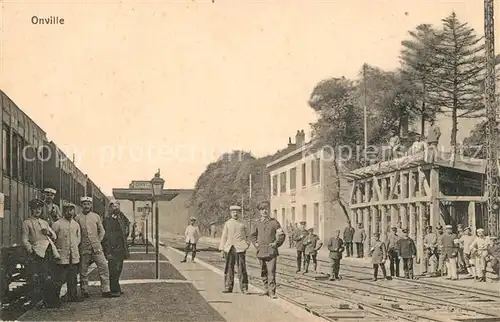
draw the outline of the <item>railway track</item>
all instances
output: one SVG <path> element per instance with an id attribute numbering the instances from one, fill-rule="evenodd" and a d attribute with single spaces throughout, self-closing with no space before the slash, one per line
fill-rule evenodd
<path id="1" fill-rule="evenodd" d="M 287 254 L 281 254 L 278 264 L 277 273 L 278 295 L 283 298 L 326 320 L 333 321 L 351 321 L 355 320 L 372 321 L 500 321 L 500 297 L 492 292 L 467 289 L 458 286 L 448 288 L 436 283 L 402 279 L 371 281 L 372 275 L 371 269 L 360 266 L 342 264 L 341 272 L 342 280 L 333 282 L 327 280 L 328 274 L 311 275 L 295 274 L 295 258 Z M 224 270 L 224 263 L 218 251 L 213 244 L 201 243 L 199 247 L 207 246 L 206 250 L 198 252 L 197 257 L 219 268 Z M 247 268 L 252 284 L 261 285 L 260 278 L 260 268 L 254 252 L 248 252 Z M 180 249 L 184 247 L 182 239 L 173 240 L 169 238 L 169 244 L 176 248 Z M 319 263 L 329 263 L 321 259 Z"/>

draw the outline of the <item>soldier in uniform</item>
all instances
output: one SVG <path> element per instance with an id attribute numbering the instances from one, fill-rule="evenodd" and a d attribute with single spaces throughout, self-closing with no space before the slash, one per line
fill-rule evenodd
<path id="1" fill-rule="evenodd" d="M 385 262 L 387 259 L 387 249 L 385 243 L 380 240 L 380 233 L 374 233 L 374 245 L 371 247 L 370 252 L 372 257 L 374 281 L 377 281 L 378 275 L 379 266 L 383 274 L 384 279 L 387 279 L 387 275 L 385 266 Z"/>
<path id="2" fill-rule="evenodd" d="M 65 281 L 67 285 L 67 302 L 81 302 L 83 299 L 77 296 L 77 277 L 78 265 L 80 261 L 80 256 L 78 247 L 81 241 L 81 229 L 79 224 L 74 220 L 75 214 L 75 204 L 67 204 L 63 206 L 63 217 L 54 223 L 52 227 L 57 236 L 55 243 L 60 253 L 60 259 L 57 263 L 57 274 L 59 282 L 57 286 L 58 292 Z"/>
<path id="3" fill-rule="evenodd" d="M 387 249 L 389 261 L 390 276 L 393 277 L 393 276 L 400 277 L 400 263 L 399 256 L 397 252 L 397 242 L 400 237 L 397 233 L 397 227 L 392 227 L 387 237 L 385 245 Z"/>
<path id="4" fill-rule="evenodd" d="M 314 234 L 314 228 L 308 228 L 308 234 L 304 240 L 304 244 L 305 248 L 304 252 L 305 256 L 305 262 L 304 273 L 308 273 L 311 258 L 314 266 L 314 272 L 318 273 L 317 272 L 317 254 L 319 250 L 323 244 L 320 240 L 318 235 Z"/>
<path id="5" fill-rule="evenodd" d="M 344 250 L 344 245 L 343 241 L 340 237 L 340 230 L 335 230 L 333 237 L 329 241 L 327 245 L 328 250 L 330 251 L 329 254 L 331 265 L 331 272 L 329 280 L 332 281 L 340 279 L 339 275 L 340 265 L 340 261 L 342 258 L 342 254 Z"/>
<path id="6" fill-rule="evenodd" d="M 437 235 L 432 232 L 432 226 L 428 226 L 426 229 L 426 234 L 424 237 L 424 247 L 425 255 L 424 259 L 425 263 L 425 270 L 421 273 L 426 274 L 428 271 L 428 267 L 430 266 L 429 272 L 432 276 L 436 274 L 437 254 Z"/>
<path id="7" fill-rule="evenodd" d="M 359 258 L 363 258 L 364 256 L 364 251 L 363 246 L 366 239 L 366 234 L 362 223 L 358 223 L 358 227 L 355 230 L 353 237 L 353 242 L 355 243 L 357 256 Z"/>
<path id="8" fill-rule="evenodd" d="M 105 232 L 101 219 L 99 215 L 91 211 L 92 207 L 92 197 L 81 197 L 82 213 L 76 216 L 75 221 L 81 226 L 82 240 L 80 246 L 80 289 L 83 297 L 89 297 L 88 288 L 88 269 L 90 264 L 95 262 L 100 276 L 102 297 L 112 297 L 110 290 L 109 271 L 107 262 L 103 251 L 101 242 L 104 240 Z"/>
<path id="9" fill-rule="evenodd" d="M 466 266 L 467 272 L 469 273 L 470 277 L 474 277 L 475 275 L 471 265 L 471 246 L 474 241 L 476 237 L 476 236 L 472 235 L 472 232 L 470 227 L 468 227 L 464 229 L 464 233 L 462 235 L 459 239 L 460 243 L 460 246 L 463 250 L 464 258 Z"/>
<path id="10" fill-rule="evenodd" d="M 264 294 L 269 296 L 273 299 L 276 299 L 276 268 L 277 258 L 279 255 L 278 249 L 284 242 L 286 237 L 279 223 L 276 219 L 269 216 L 269 202 L 265 201 L 259 203 L 258 207 L 261 217 L 256 223 L 254 230 L 251 235 L 253 243 L 257 250 L 257 257 L 259 260 L 261 268 L 261 275 L 264 284 L 267 290 Z"/>
<path id="11" fill-rule="evenodd" d="M 397 250 L 399 257 L 403 262 L 403 267 L 405 278 L 413 279 L 414 275 L 413 266 L 413 262 L 415 257 L 417 253 L 415 244 L 413 240 L 408 236 L 408 229 L 403 229 L 403 236 L 398 240 L 397 245 Z"/>
<path id="12" fill-rule="evenodd" d="M 289 223 L 287 226 L 287 232 L 289 243 L 289 248 L 292 248 L 294 245 L 293 237 L 294 235 L 294 229 L 292 223 Z"/>
<path id="13" fill-rule="evenodd" d="M 304 253 L 305 247 L 303 243 L 303 241 L 308 234 L 308 233 L 305 227 L 306 227 L 306 222 L 304 221 L 300 221 L 300 226 L 296 231 L 294 235 L 294 240 L 296 243 L 296 250 L 297 254 L 296 261 L 297 268 L 296 272 L 299 273 L 301 270 L 302 261 L 305 259 Z"/>
<path id="14" fill-rule="evenodd" d="M 44 206 L 43 210 L 42 219 L 43 219 L 48 222 L 51 227 L 54 222 L 55 222 L 62 217 L 61 212 L 59 206 L 54 203 L 54 198 L 57 192 L 55 189 L 49 188 L 45 188 L 44 191 Z"/>
<path id="15" fill-rule="evenodd" d="M 351 221 L 348 221 L 348 225 L 345 229 L 343 233 L 343 239 L 345 244 L 346 252 L 346 257 L 350 257 L 354 255 L 353 248 L 353 241 L 354 229 L 352 226 Z"/>
<path id="16" fill-rule="evenodd" d="M 487 260 L 489 241 L 488 237 L 486 237 L 484 233 L 484 229 L 479 228 L 481 229 L 477 229 L 477 235 L 476 239 L 472 242 L 471 246 L 471 250 L 475 260 L 476 280 L 480 282 L 486 282 L 486 270 Z"/>
<path id="17" fill-rule="evenodd" d="M 190 251 L 191 253 L 191 261 L 194 262 L 196 255 L 197 247 L 197 243 L 201 236 L 198 226 L 196 226 L 196 218 L 192 217 L 190 217 L 190 224 L 186 227 L 185 232 L 185 244 L 186 242 L 185 251 L 185 256 L 183 260 L 181 262 L 185 263 L 189 254 Z"/>
<path id="18" fill-rule="evenodd" d="M 442 277 L 444 273 L 446 268 L 444 264 L 443 243 L 444 232 L 442 226 L 438 226 L 437 229 L 436 239 L 437 241 L 437 250 L 435 254 L 437 258 L 438 262 L 437 275 Z"/>
<path id="19" fill-rule="evenodd" d="M 447 271 L 447 279 L 456 280 L 458 279 L 457 268 L 458 249 L 457 245 L 459 242 L 456 234 L 453 233 L 453 227 L 450 225 L 445 225 L 446 232 L 443 236 L 443 250 L 442 254 L 444 257 L 444 261 L 446 265 Z"/>
<path id="20" fill-rule="evenodd" d="M 250 241 L 246 239 L 248 234 L 247 225 L 242 221 L 238 219 L 241 212 L 241 207 L 237 206 L 231 206 L 230 209 L 231 218 L 224 225 L 220 242 L 219 250 L 220 250 L 226 253 L 225 260 L 225 269 L 224 273 L 225 281 L 225 288 L 223 293 L 232 293 L 234 284 L 234 277 L 235 273 L 234 268 L 236 263 L 237 267 L 240 287 L 242 294 L 248 294 L 248 277 L 246 267 L 246 251 L 250 245 Z"/>
<path id="21" fill-rule="evenodd" d="M 123 263 L 125 259 L 129 258 L 129 253 L 127 239 L 129 235 L 130 226 L 130 222 L 126 216 L 120 211 L 119 205 L 115 200 L 110 203 L 110 212 L 108 216 L 103 219 L 103 226 L 106 233 L 102 242 L 103 251 L 108 261 L 108 266 L 110 286 L 110 292 L 113 297 L 118 297 L 123 294 L 119 282 L 123 267 Z"/>
<path id="22" fill-rule="evenodd" d="M 29 202 L 30 212 L 30 216 L 23 222 L 22 241 L 23 245 L 28 253 L 28 260 L 27 267 L 29 279 L 29 283 L 34 286 L 34 291 L 30 294 L 32 297 L 32 303 L 37 303 L 43 299 L 43 306 L 48 307 L 58 307 L 60 303 L 56 284 L 53 280 L 56 266 L 55 262 L 60 258 L 60 256 L 53 241 L 58 237 L 46 221 L 41 218 L 44 204 L 42 200 L 34 199 Z"/>

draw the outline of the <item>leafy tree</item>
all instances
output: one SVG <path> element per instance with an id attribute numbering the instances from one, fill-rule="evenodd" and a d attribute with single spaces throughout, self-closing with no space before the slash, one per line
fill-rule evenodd
<path id="1" fill-rule="evenodd" d="M 485 47 L 481 42 L 482 38 L 478 38 L 473 28 L 469 27 L 467 23 L 461 23 L 454 12 L 444 19 L 442 27 L 438 32 L 441 41 L 436 47 L 435 61 L 438 67 L 433 78 L 433 86 L 437 89 L 431 96 L 432 102 L 444 113 L 451 111 L 452 125 L 450 144 L 455 149 L 457 144 L 458 121 L 459 117 L 477 117 L 484 107 L 481 88 L 483 80 L 484 58 L 480 55 Z"/>
<path id="2" fill-rule="evenodd" d="M 435 119 L 436 107 L 429 104 L 429 95 L 434 92 L 433 82 L 437 65 L 435 58 L 436 52 L 436 47 L 440 44 L 441 39 L 431 25 L 427 24 L 421 24 L 414 30 L 409 32 L 410 37 L 402 42 L 403 47 L 400 58 L 401 62 L 401 72 L 403 77 L 414 85 L 414 94 L 419 97 L 419 105 L 412 107 L 418 115 L 420 119 L 420 134 L 425 133 L 425 120 Z"/>

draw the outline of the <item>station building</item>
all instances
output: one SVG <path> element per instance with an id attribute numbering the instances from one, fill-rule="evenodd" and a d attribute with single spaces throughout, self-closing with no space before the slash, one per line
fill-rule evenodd
<path id="1" fill-rule="evenodd" d="M 288 147 L 276 155 L 266 166 L 269 173 L 271 186 L 270 193 L 271 216 L 277 219 L 283 227 L 303 221 L 306 221 L 308 227 L 314 228 L 315 233 L 325 242 L 329 239 L 336 228 L 342 230 L 346 227 L 348 218 L 340 206 L 336 196 L 341 195 L 348 195 L 349 187 L 347 179 L 340 175 L 340 189 L 338 186 L 337 175 L 333 160 L 332 151 L 324 147 L 317 145 L 314 141 L 306 142 L 304 131 L 297 131 L 294 144 L 289 137 Z"/>

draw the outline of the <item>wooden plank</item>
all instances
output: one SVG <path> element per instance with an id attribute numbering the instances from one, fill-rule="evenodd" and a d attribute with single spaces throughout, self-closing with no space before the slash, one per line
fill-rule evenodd
<path id="1" fill-rule="evenodd" d="M 437 199 L 440 193 L 439 186 L 439 167 L 435 167 L 430 170 L 430 193 L 429 195 L 431 200 L 430 203 L 430 225 L 433 227 L 438 227 L 440 220 L 440 209 L 439 205 L 440 203 Z"/>
<path id="2" fill-rule="evenodd" d="M 361 203 L 353 205 L 351 205 L 350 209 L 358 209 L 372 206 L 391 205 L 397 205 L 413 203 L 424 202 L 430 202 L 431 198 L 428 196 L 424 196 L 422 197 L 417 197 L 401 199 L 394 199 L 377 201 L 373 202 Z"/>
<path id="3" fill-rule="evenodd" d="M 379 200 L 383 200 L 384 198 L 381 191 L 379 184 L 378 179 L 375 175 L 373 178 L 373 186 L 375 193 L 377 196 L 377 201 Z"/>
<path id="4" fill-rule="evenodd" d="M 487 198 L 483 196 L 448 196 L 442 195 L 437 198 L 437 199 L 441 201 L 460 202 L 487 202 Z"/>

